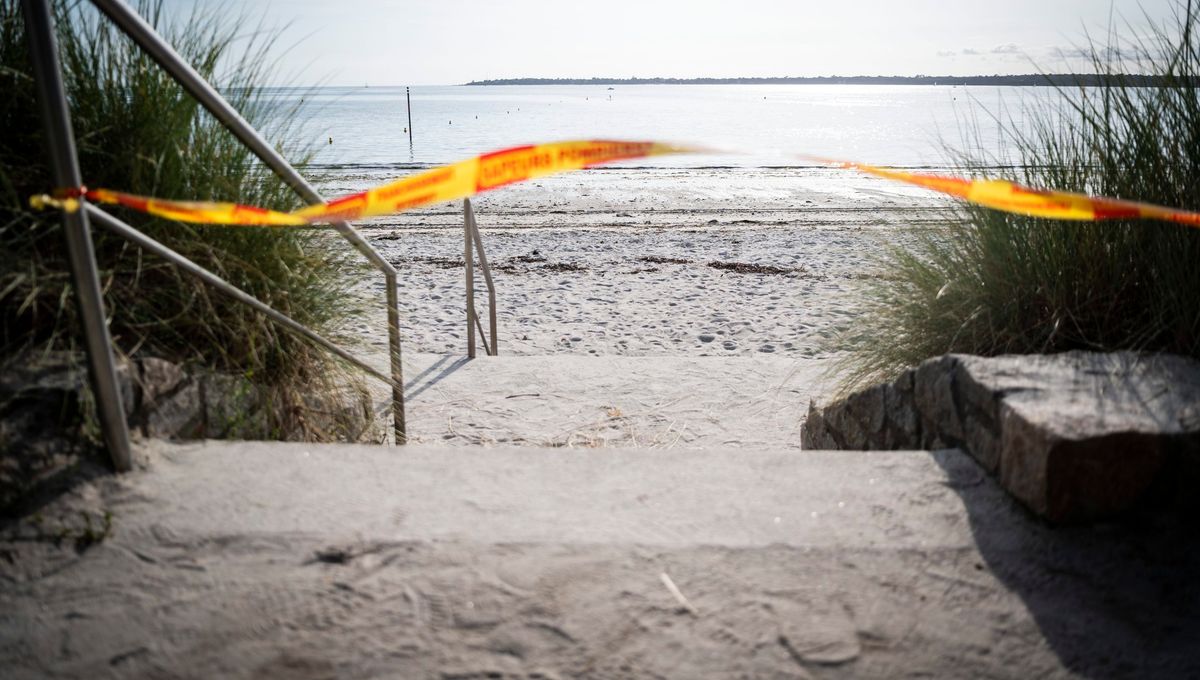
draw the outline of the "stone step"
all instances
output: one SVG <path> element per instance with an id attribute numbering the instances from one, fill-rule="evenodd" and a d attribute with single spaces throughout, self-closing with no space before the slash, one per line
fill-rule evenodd
<path id="1" fill-rule="evenodd" d="M 1200 594 L 1194 578 L 1200 559 L 1190 528 L 1161 517 L 1129 525 L 1055 531 L 1027 516 L 961 451 L 827 452 L 775 448 L 658 450 L 424 446 L 388 447 L 218 442 L 159 444 L 143 445 L 135 473 L 88 484 L 10 530 L 0 552 L 0 665 L 11 678 L 188 675 L 199 677 L 596 678 L 683 677 L 687 678 L 1100 677 L 1191 677 L 1200 672 L 1195 640 Z"/>
<path id="2" fill-rule="evenodd" d="M 259 442 L 210 442 L 194 444 L 152 443 L 146 451 L 153 461 L 146 471 L 129 479 L 146 517 L 124 511 L 125 522 L 173 525 L 202 534 L 263 532 L 340 536 L 359 535 L 379 541 L 456 540 L 490 543 L 608 543 L 683 546 L 695 545 L 824 547 L 911 549 L 932 547 L 962 549 L 975 544 L 958 489 L 969 487 L 1003 525 L 1021 518 L 973 461 L 955 449 L 939 452 L 802 452 L 785 449 L 574 450 L 565 448 L 329 445 Z"/>
<path id="3" fill-rule="evenodd" d="M 478 357 L 471 361 L 462 356 L 406 354 L 405 378 L 410 441 L 428 443 L 541 446 L 666 448 L 676 446 L 742 448 L 747 447 L 800 448 L 800 427 L 812 399 L 822 400 L 833 391 L 827 375 L 828 361 L 767 356 L 747 357 L 648 357 L 567 355 Z M 385 409 L 388 394 L 381 388 L 375 395 Z"/>

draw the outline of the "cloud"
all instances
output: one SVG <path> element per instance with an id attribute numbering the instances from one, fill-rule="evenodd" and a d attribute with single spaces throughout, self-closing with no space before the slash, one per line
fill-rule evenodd
<path id="1" fill-rule="evenodd" d="M 1061 60 L 1076 59 L 1087 59 L 1091 56 L 1089 52 L 1083 48 L 1071 46 L 1073 47 L 1055 47 L 1050 49 L 1049 52 Z"/>
<path id="2" fill-rule="evenodd" d="M 1132 46 L 1123 48 L 1110 46 L 1106 47 L 1100 46 L 1082 47 L 1077 46 L 1053 46 L 1046 49 L 1045 54 L 1049 58 L 1064 62 L 1089 62 L 1096 60 L 1113 65 L 1126 65 L 1132 67 L 1144 67 L 1166 58 L 1165 54 L 1150 52 L 1138 46 Z"/>
<path id="3" fill-rule="evenodd" d="M 957 52 L 953 50 L 940 50 L 936 53 L 938 57 L 952 57 L 957 56 Z"/>
<path id="4" fill-rule="evenodd" d="M 994 47 L 988 50 L 972 48 L 965 48 L 961 50 L 960 54 L 964 56 L 973 56 L 998 55 L 1006 57 L 1018 56 L 1024 53 L 1016 43 L 1006 43 Z M 938 52 L 938 56 L 951 56 L 954 52 Z"/>

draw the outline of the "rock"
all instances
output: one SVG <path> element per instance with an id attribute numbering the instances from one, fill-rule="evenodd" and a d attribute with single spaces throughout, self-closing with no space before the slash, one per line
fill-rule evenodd
<path id="1" fill-rule="evenodd" d="M 36 489 L 60 486 L 64 478 L 82 469 L 95 466 L 103 462 L 95 454 L 90 438 L 97 434 L 93 421 L 89 428 L 90 395 L 86 389 L 86 368 L 64 353 L 40 353 L 30 356 L 15 357 L 0 370 L 0 511 L 8 509 Z M 133 391 L 123 387 L 122 392 Z"/>
<path id="2" fill-rule="evenodd" d="M 1177 498 L 1195 497 L 1189 490 L 1200 478 L 1200 362 L 1182 356 L 1129 353 L 1071 352 L 1053 355 L 985 357 L 950 355 L 930 359 L 892 383 L 868 387 L 822 409 L 813 404 L 802 436 L 805 448 L 885 449 L 961 447 L 966 450 L 1010 492 L 1032 511 L 1057 522 L 1097 519 L 1119 513 L 1142 499 L 1152 487 Z"/>
<path id="3" fill-rule="evenodd" d="M 138 362 L 140 367 L 140 382 L 144 401 L 148 404 L 153 404 L 174 391 L 185 378 L 182 369 L 177 365 L 159 358 L 150 357 L 142 359 Z"/>
<path id="4" fill-rule="evenodd" d="M 877 385 L 852 394 L 842 401 L 839 408 L 820 410 L 812 403 L 805 428 L 806 438 L 803 447 L 813 449 L 842 449 L 851 450 L 916 448 L 907 443 L 919 439 L 920 429 L 913 398 L 913 375 L 910 370 L 894 383 Z"/>
<path id="5" fill-rule="evenodd" d="M 195 437 L 200 433 L 203 416 L 199 387 L 194 380 L 181 380 L 174 391 L 168 395 L 159 395 L 156 401 L 148 403 L 139 413 L 143 426 L 143 436 L 162 439 L 189 438 Z"/>
<path id="6" fill-rule="evenodd" d="M 369 395 L 359 390 L 323 391 L 297 396 L 292 404 L 274 394 L 264 395 L 264 390 L 240 375 L 188 372 L 178 365 L 158 358 L 146 357 L 119 361 L 117 368 L 118 385 L 132 436 L 168 439 L 211 438 L 383 442 L 387 426 L 376 416 Z M 67 484 L 82 472 L 99 474 L 109 466 L 103 452 L 84 358 L 60 352 L 11 357 L 0 370 L 0 512 L 39 492 Z"/>
<path id="7" fill-rule="evenodd" d="M 203 422 L 201 436 L 205 438 L 222 439 L 247 439 L 264 438 L 271 428 L 258 389 L 245 377 L 225 374 L 209 374 L 199 379 Z"/>
<path id="8" fill-rule="evenodd" d="M 1043 356 L 987 362 L 974 357 L 964 366 L 995 394 L 1000 394 L 998 448 L 1000 483 L 1035 511 L 1055 520 L 1083 519 L 1111 514 L 1134 504 L 1172 457 L 1194 457 L 1200 450 L 1200 362 L 1175 356 L 1141 356 L 1130 354 L 1072 353 L 1059 360 Z M 983 448 L 984 442 L 970 441 L 971 449 Z"/>
<path id="9" fill-rule="evenodd" d="M 134 411 L 133 424 L 140 426 L 142 435 L 151 438 L 184 438 L 196 435 L 202 419 L 199 400 L 199 391 L 195 382 L 190 379 L 178 365 L 159 358 L 150 357 L 137 360 L 139 380 L 143 402 Z"/>

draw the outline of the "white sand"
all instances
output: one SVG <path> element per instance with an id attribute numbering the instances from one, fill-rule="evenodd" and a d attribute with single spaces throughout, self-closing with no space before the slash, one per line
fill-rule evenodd
<path id="1" fill-rule="evenodd" d="M 476 212 L 496 278 L 501 348 L 505 353 L 522 355 L 751 356 L 759 353 L 808 358 L 830 356 L 831 347 L 822 344 L 840 327 L 852 322 L 858 306 L 852 285 L 856 279 L 879 275 L 871 258 L 889 245 L 899 245 L 942 220 L 947 201 L 926 191 L 843 172 L 823 170 L 725 168 L 694 170 L 678 169 L 602 169 L 551 178 L 488 193 L 475 200 Z M 405 350 L 427 354 L 465 351 L 462 217 L 460 204 L 442 205 L 362 225 L 369 238 L 400 270 Z M 384 347 L 382 315 L 377 308 L 357 326 L 346 329 L 347 338 L 365 338 L 378 350 Z M 760 264 L 783 271 L 750 274 L 712 267 Z M 482 276 L 477 273 L 477 309 L 487 314 Z M 334 182 L 328 191 L 348 191 L 361 185 Z M 377 297 L 382 298 L 381 284 L 371 282 Z"/>

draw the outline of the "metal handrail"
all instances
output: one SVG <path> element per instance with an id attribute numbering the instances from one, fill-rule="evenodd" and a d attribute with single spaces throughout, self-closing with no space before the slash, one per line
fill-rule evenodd
<path id="1" fill-rule="evenodd" d="M 477 330 L 484 345 L 485 353 L 490 356 L 498 356 L 497 316 L 495 287 L 482 239 L 475 218 L 472 205 L 469 199 L 464 199 L 464 251 L 468 346 L 468 358 L 475 359 L 476 353 L 475 334 Z M 488 291 L 490 339 L 483 329 L 474 305 L 474 266 L 473 245 L 477 251 Z"/>
<path id="2" fill-rule="evenodd" d="M 397 271 L 350 224 L 341 221 L 333 226 L 386 276 L 391 377 L 382 373 L 306 327 L 232 285 L 220 277 L 80 198 L 82 209 L 63 212 L 68 258 L 79 309 L 102 433 L 117 471 L 132 469 L 129 433 L 117 379 L 112 344 L 105 317 L 88 217 L 107 229 L 168 260 L 182 271 L 196 277 L 267 316 L 285 328 L 317 344 L 390 386 L 396 444 L 407 442 L 399 329 Z M 119 0 L 91 0 L 115 23 L 279 177 L 310 204 L 324 202 L 315 189 L 202 77 L 134 11 Z M 55 182 L 62 188 L 77 188 L 83 185 L 65 91 L 49 0 L 21 0 Z"/>
<path id="3" fill-rule="evenodd" d="M 155 61 L 253 153 L 302 198 L 310 204 L 326 202 L 317 190 L 248 122 L 134 10 L 121 0 L 90 0 L 93 4 Z M 388 312 L 389 351 L 393 392 L 393 413 L 396 444 L 403 444 L 406 440 L 406 430 L 403 389 L 395 386 L 403 384 L 399 327 L 397 276 L 396 269 L 347 222 L 337 222 L 332 226 L 385 276 Z"/>
<path id="4" fill-rule="evenodd" d="M 235 300 L 256 310 L 293 332 L 325 348 L 339 357 L 389 385 L 395 387 L 391 378 L 346 351 L 295 320 L 238 288 L 214 273 L 160 242 L 115 217 L 93 204 L 84 204 L 84 209 L 91 219 L 111 232 L 128 240 L 143 249 L 161 257 L 177 267 L 181 271 L 197 278 L 231 297 Z"/>
<path id="5" fill-rule="evenodd" d="M 94 392 L 102 434 L 117 471 L 127 471 L 133 468 L 129 433 L 117 380 L 111 339 L 106 320 L 87 215 L 84 211 L 64 211 L 62 218 L 68 259 L 88 360 L 90 381 Z M 48 0 L 23 0 L 22 6 L 31 58 L 54 179 L 59 187 L 80 187 L 82 183 L 76 146 L 64 89 L 52 14 Z"/>

